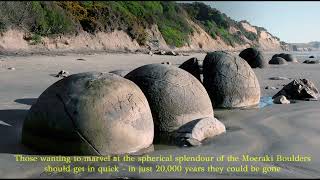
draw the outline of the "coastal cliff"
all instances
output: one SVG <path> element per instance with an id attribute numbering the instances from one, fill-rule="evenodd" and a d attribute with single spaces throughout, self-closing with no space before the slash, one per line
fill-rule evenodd
<path id="1" fill-rule="evenodd" d="M 0 52 L 20 51 L 31 52 L 56 51 L 119 51 L 156 50 L 193 51 L 203 52 L 204 51 L 222 50 L 237 51 L 249 47 L 254 47 L 259 48 L 265 51 L 278 51 L 286 49 L 286 44 L 263 28 L 254 26 L 246 21 L 237 22 L 219 11 L 203 3 L 182 3 L 158 1 L 147 2 L 139 1 L 64 1 L 29 1 L 22 2 L 14 1 L 0 2 Z"/>

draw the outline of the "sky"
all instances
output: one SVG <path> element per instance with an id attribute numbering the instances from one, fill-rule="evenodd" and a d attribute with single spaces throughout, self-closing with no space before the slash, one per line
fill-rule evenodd
<path id="1" fill-rule="evenodd" d="M 263 27 L 269 31 L 272 34 L 280 38 L 280 40 L 290 43 L 306 43 L 312 41 L 320 41 L 320 1 L 250 1 L 201 1 L 219 10 L 236 21 L 246 20 L 253 25 Z"/>

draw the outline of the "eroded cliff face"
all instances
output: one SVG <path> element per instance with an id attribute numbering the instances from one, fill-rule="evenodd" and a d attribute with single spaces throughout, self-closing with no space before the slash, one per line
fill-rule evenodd
<path id="1" fill-rule="evenodd" d="M 145 46 L 140 46 L 136 41 L 131 39 L 129 35 L 123 31 L 116 30 L 110 33 L 102 32 L 91 34 L 84 31 L 74 35 L 68 35 L 52 37 L 43 37 L 36 43 L 32 42 L 30 39 L 31 34 L 20 30 L 12 29 L 0 34 L 0 49 L 2 52 L 7 51 L 21 51 L 30 52 L 53 51 L 57 51 L 61 52 L 66 51 L 88 51 L 92 50 L 99 51 L 128 51 L 132 52 L 140 49 L 157 50 L 161 49 L 164 50 L 204 52 L 219 50 L 234 51 L 240 51 L 248 47 L 257 46 L 256 42 L 251 41 L 242 35 L 240 38 L 244 41 L 241 45 L 236 43 L 232 46 L 225 43 L 219 35 L 213 38 L 203 29 L 199 25 L 192 21 L 188 20 L 189 23 L 194 29 L 193 33 L 189 35 L 189 42 L 181 47 L 169 47 L 158 28 L 158 25 L 153 25 L 150 29 L 146 29 L 147 37 L 147 42 Z M 244 29 L 248 31 L 257 34 L 258 38 L 258 47 L 265 51 L 279 51 L 284 50 L 279 40 L 266 31 L 259 31 L 253 26 L 247 23 L 242 23 Z M 234 27 L 230 27 L 229 32 L 233 34 L 237 33 L 238 29 Z"/>
<path id="2" fill-rule="evenodd" d="M 258 28 L 253 26 L 248 23 L 244 22 L 241 22 L 242 27 L 249 32 L 250 32 L 254 33 L 258 35 L 258 40 L 260 48 L 264 50 L 271 50 L 269 51 L 276 50 L 282 50 L 283 48 L 281 46 L 279 39 L 278 39 L 268 32 L 264 30 L 259 30 L 259 31 L 256 29 Z"/>

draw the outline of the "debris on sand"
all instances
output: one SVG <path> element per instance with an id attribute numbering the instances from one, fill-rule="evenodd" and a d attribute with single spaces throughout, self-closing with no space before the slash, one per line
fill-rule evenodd
<path id="1" fill-rule="evenodd" d="M 9 67 L 8 70 L 15 70 L 15 68 L 13 67 Z"/>
<path id="2" fill-rule="evenodd" d="M 62 78 L 69 76 L 69 72 L 65 71 L 66 70 L 62 70 L 54 77 L 64 77 Z"/>
<path id="3" fill-rule="evenodd" d="M 272 86 L 271 87 L 267 86 L 266 86 L 265 89 L 269 89 L 274 90 L 278 88 Z"/>
<path id="4" fill-rule="evenodd" d="M 83 61 L 87 61 L 86 60 L 82 58 L 79 58 L 75 60 Z"/>
<path id="5" fill-rule="evenodd" d="M 154 54 L 159 55 L 165 55 L 166 53 L 166 51 L 161 50 L 159 51 L 154 52 Z"/>
<path id="6" fill-rule="evenodd" d="M 171 62 L 161 62 L 161 64 L 173 65 L 172 64 Z"/>
<path id="7" fill-rule="evenodd" d="M 279 96 L 273 99 L 273 102 L 276 104 L 290 104 L 290 102 L 284 95 L 280 95 L 282 96 Z"/>
<path id="8" fill-rule="evenodd" d="M 302 63 L 307 64 L 320 64 L 320 61 L 318 60 L 306 60 Z"/>
<path id="9" fill-rule="evenodd" d="M 279 77 L 271 77 L 268 79 L 273 80 L 289 80 L 289 78 L 285 77 L 277 76 Z"/>

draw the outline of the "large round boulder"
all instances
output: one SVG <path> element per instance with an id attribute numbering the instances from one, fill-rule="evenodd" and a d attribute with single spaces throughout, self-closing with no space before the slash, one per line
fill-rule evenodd
<path id="1" fill-rule="evenodd" d="M 260 86 L 257 78 L 254 72 L 247 62 L 242 60 L 238 57 L 222 51 L 216 51 L 207 54 L 204 60 L 203 65 L 203 83 L 211 99 L 211 101 L 214 107 L 227 108 L 249 107 L 258 105 L 260 100 Z"/>
<path id="2" fill-rule="evenodd" d="M 298 62 L 296 57 L 293 55 L 292 54 L 280 53 L 281 54 L 276 54 L 271 58 L 280 57 L 284 59 L 288 62 L 292 62 L 297 63 Z"/>
<path id="3" fill-rule="evenodd" d="M 282 57 L 288 62 L 298 63 L 296 62 L 298 62 L 296 57 L 294 55 L 290 54 L 286 54 Z"/>
<path id="4" fill-rule="evenodd" d="M 254 48 L 248 48 L 244 50 L 238 55 L 242 58 L 247 61 L 247 62 L 251 67 L 252 68 L 264 68 L 268 66 L 268 63 L 264 57 L 263 53 L 260 51 Z"/>
<path id="5" fill-rule="evenodd" d="M 190 59 L 181 64 L 179 67 L 180 68 L 185 70 L 191 74 L 200 81 L 201 81 L 202 67 L 200 67 L 200 64 L 198 59 L 194 57 Z"/>
<path id="6" fill-rule="evenodd" d="M 167 135 L 176 131 L 183 125 L 189 122 L 200 118 L 209 117 L 213 117 L 213 110 L 211 102 L 207 92 L 199 80 L 186 71 L 177 67 L 163 64 L 149 64 L 140 67 L 128 73 L 125 77 L 137 84 L 144 93 L 148 100 L 153 116 L 155 127 L 155 134 L 156 142 L 163 135 Z"/>
<path id="7" fill-rule="evenodd" d="M 22 143 L 38 150 L 58 154 L 101 155 L 114 154 L 135 153 L 151 146 L 154 134 L 154 126 L 151 111 L 146 98 L 137 85 L 130 81 L 117 75 L 107 73 L 90 72 L 71 75 L 53 84 L 42 93 L 35 104 L 31 108 L 23 124 L 22 137 Z"/>
<path id="8" fill-rule="evenodd" d="M 287 63 L 288 62 L 284 59 L 280 57 L 276 57 L 272 58 L 269 62 L 269 64 L 282 65 L 286 65 Z"/>

